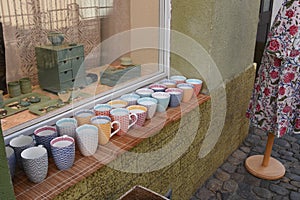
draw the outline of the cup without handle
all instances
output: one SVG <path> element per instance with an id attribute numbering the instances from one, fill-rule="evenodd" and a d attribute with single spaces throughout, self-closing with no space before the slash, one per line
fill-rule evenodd
<path id="1" fill-rule="evenodd" d="M 136 120 L 133 120 L 133 121 L 128 127 L 129 130 L 137 121 L 138 119 L 138 117 L 136 113 L 131 113 L 129 116 L 129 120 L 131 120 L 133 115 L 135 119 Z"/>
<path id="2" fill-rule="evenodd" d="M 119 121 L 113 121 L 111 124 L 111 128 L 114 128 L 114 124 L 117 124 L 118 128 L 113 132 L 110 134 L 110 138 L 120 131 L 121 128 L 120 123 Z"/>

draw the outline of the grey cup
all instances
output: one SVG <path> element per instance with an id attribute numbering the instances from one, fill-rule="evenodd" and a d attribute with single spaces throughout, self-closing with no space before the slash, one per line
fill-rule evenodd
<path id="1" fill-rule="evenodd" d="M 37 146 L 39 147 L 31 147 L 27 149 L 24 150 L 21 154 L 24 171 L 27 176 L 29 180 L 35 183 L 38 183 L 42 181 L 46 178 L 48 171 L 48 157 L 46 148 L 45 148 L 41 145 Z"/>

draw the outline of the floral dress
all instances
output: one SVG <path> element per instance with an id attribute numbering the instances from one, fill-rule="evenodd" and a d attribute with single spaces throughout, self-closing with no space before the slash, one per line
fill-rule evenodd
<path id="1" fill-rule="evenodd" d="M 281 137 L 289 132 L 300 133 L 300 47 L 300 32 L 299 28 L 300 20 L 300 0 L 285 0 L 274 21 L 273 25 L 269 34 L 261 64 L 255 82 L 253 92 L 247 112 L 247 117 L 250 118 L 252 124 L 264 130 L 272 133 L 279 137 Z"/>

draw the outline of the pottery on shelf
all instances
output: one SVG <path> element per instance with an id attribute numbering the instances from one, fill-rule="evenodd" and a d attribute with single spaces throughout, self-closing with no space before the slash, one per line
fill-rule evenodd
<path id="1" fill-rule="evenodd" d="M 64 39 L 64 34 L 59 32 L 49 32 L 47 36 L 49 41 L 53 44 L 51 45 L 57 46 L 61 45 L 63 43 Z"/>

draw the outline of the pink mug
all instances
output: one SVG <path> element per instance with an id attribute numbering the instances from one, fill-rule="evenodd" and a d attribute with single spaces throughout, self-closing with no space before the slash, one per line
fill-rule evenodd
<path id="1" fill-rule="evenodd" d="M 120 131 L 116 134 L 118 135 L 122 135 L 126 134 L 131 127 L 137 122 L 138 118 L 137 114 L 133 113 L 129 113 L 131 112 L 127 109 L 125 108 L 115 108 L 117 109 L 112 109 L 110 112 L 111 118 L 112 116 L 112 121 L 116 121 L 120 122 Z M 114 126 L 115 131 L 118 128 Z"/>

